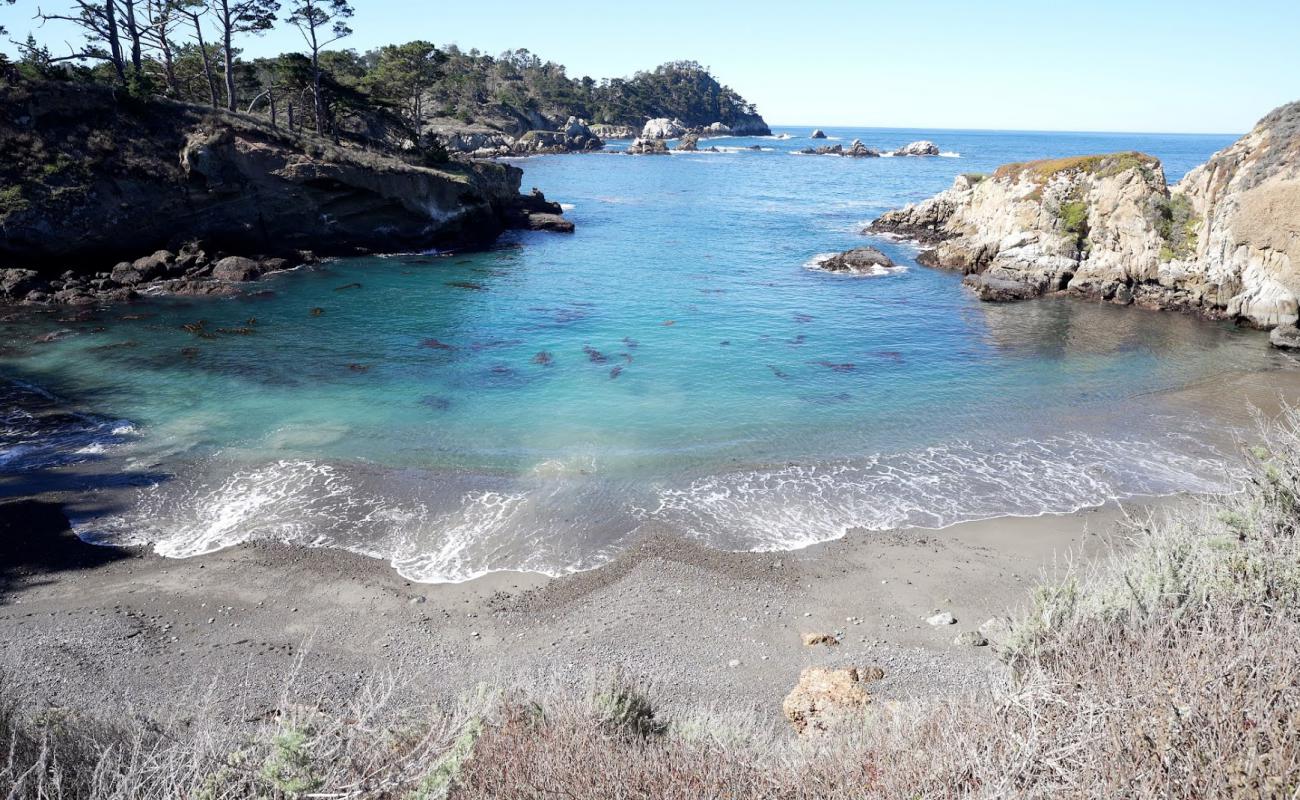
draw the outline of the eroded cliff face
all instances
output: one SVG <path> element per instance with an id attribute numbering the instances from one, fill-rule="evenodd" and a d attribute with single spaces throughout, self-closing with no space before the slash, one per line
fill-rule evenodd
<path id="1" fill-rule="evenodd" d="M 1300 281 L 1300 103 L 1270 113 L 1252 132 L 1192 172 L 1171 191 L 1157 159 L 1140 153 L 1121 153 L 1005 165 L 992 176 L 959 176 L 951 188 L 926 201 L 881 216 L 868 230 L 907 236 L 932 247 L 919 257 L 924 264 L 962 270 L 981 299 L 1014 300 L 1059 292 L 1240 320 L 1264 328 L 1296 321 Z"/>
<path id="2" fill-rule="evenodd" d="M 416 166 L 373 151 L 341 147 L 313 137 L 295 136 L 249 117 L 159 101 L 129 101 L 101 88 L 40 84 L 0 88 L 0 144 L 7 156 L 0 168 L 0 266 L 92 270 L 194 240 L 237 254 L 276 254 L 306 248 L 321 254 L 476 243 L 490 240 L 504 228 L 518 199 L 521 170 L 502 164 L 453 165 L 435 169 Z"/>

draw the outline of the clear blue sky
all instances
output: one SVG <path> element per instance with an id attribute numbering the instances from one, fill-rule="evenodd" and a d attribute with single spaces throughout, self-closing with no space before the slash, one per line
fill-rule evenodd
<path id="1" fill-rule="evenodd" d="M 619 77 L 669 60 L 696 59 L 755 104 L 772 124 L 1234 133 L 1245 131 L 1268 110 L 1300 97 L 1300 0 L 1240 0 L 1230 3 L 1195 0 L 1098 0 L 1072 3 L 977 0 L 791 2 L 658 0 L 581 5 L 520 0 L 475 3 L 404 0 L 356 0 L 355 35 L 342 44 L 359 49 L 419 38 L 494 53 L 520 47 L 568 66 L 570 76 Z M 302 46 L 295 29 L 284 27 L 259 39 L 244 39 L 245 52 L 260 56 Z M 38 0 L 19 0 L 16 6 L 0 8 L 0 22 L 18 39 L 30 29 Z M 70 33 L 49 27 L 43 37 L 55 49 Z M 49 10 L 65 0 L 39 0 Z"/>

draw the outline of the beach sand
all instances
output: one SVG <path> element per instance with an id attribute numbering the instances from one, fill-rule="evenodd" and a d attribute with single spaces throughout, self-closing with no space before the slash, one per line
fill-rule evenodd
<path id="1" fill-rule="evenodd" d="M 400 672 L 400 690 L 426 702 L 450 699 L 483 683 L 500 688 L 542 684 L 580 687 L 594 675 L 615 667 L 647 680 L 667 708 L 697 706 L 779 715 L 780 701 L 806 665 L 879 665 L 887 675 L 874 689 L 883 699 L 971 693 L 1003 669 L 989 648 L 955 644 L 956 635 L 1023 604 L 1036 577 L 1065 567 L 1067 557 L 1086 560 L 1123 541 L 1112 534 L 1126 511 L 1146 513 L 1145 503 L 1070 514 L 973 522 L 938 531 L 852 532 L 845 538 L 792 553 L 728 553 L 709 550 L 672 535 L 649 535 L 630 551 L 601 568 L 556 579 L 522 573 L 499 573 L 461 584 L 425 585 L 405 581 L 385 562 L 342 551 L 267 544 L 241 546 L 186 560 L 165 559 L 141 550 L 112 553 L 61 536 L 65 558 L 8 573 L 0 606 L 0 665 L 7 681 L 34 702 L 66 707 L 133 710 L 156 715 L 208 692 L 217 701 L 273 708 L 298 658 L 294 691 L 328 704 L 348 697 L 386 669 Z M 842 633 L 838 646 L 804 646 L 803 633 Z M 939 609 L 954 613 L 957 624 L 934 627 L 923 619 Z M 94 563 L 78 566 L 73 552 L 88 553 Z"/>

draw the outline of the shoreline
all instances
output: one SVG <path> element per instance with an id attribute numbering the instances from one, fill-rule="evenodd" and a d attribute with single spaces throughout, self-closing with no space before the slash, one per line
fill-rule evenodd
<path id="1" fill-rule="evenodd" d="M 940 533 L 919 529 L 856 534 L 789 553 L 719 552 L 667 534 L 648 534 L 612 561 L 594 569 L 553 579 L 529 573 L 496 573 L 458 584 L 420 584 L 405 580 L 383 561 L 339 550 L 255 542 L 188 559 L 168 559 L 139 549 L 101 548 L 63 539 L 57 546 L 63 557 L 21 574 L 3 574 L 0 595 L 1 668 L 26 696 L 57 706 L 164 710 L 184 697 L 237 681 L 240 699 L 274 704 L 297 658 L 303 659 L 300 674 L 326 704 L 344 699 L 377 673 L 397 668 L 406 690 L 426 700 L 450 699 L 483 683 L 505 687 L 543 681 L 578 686 L 591 674 L 617 667 L 659 686 L 669 706 L 718 705 L 779 716 L 780 699 L 807 665 L 880 665 L 887 675 L 878 688 L 883 700 L 964 694 L 986 684 L 1003 669 L 988 647 L 956 645 L 953 638 L 1019 606 L 1038 575 L 1067 559 L 1089 560 L 1122 545 L 1112 528 L 1124 518 L 1180 501 L 1168 498 L 1154 503 L 1115 505 L 1070 514 L 961 523 Z M 841 645 L 805 647 L 803 633 L 838 633 Z M 953 612 L 959 623 L 935 628 L 923 620 L 937 608 Z M 84 566 L 76 546 L 109 552 Z"/>

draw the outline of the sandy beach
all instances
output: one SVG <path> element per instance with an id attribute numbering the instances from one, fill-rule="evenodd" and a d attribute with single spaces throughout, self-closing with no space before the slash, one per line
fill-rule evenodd
<path id="1" fill-rule="evenodd" d="M 176 702 L 206 694 L 222 701 L 274 705 L 298 657 L 297 690 L 329 701 L 345 697 L 386 669 L 399 671 L 401 688 L 429 700 L 449 698 L 483 683 L 504 688 L 541 681 L 577 685 L 596 672 L 619 667 L 652 683 L 667 703 L 779 714 L 780 701 L 805 665 L 824 664 L 879 665 L 887 675 L 876 690 L 884 699 L 971 692 L 1001 668 L 989 648 L 955 644 L 956 635 L 1021 604 L 1036 575 L 1062 567 L 1067 556 L 1087 558 L 1114 544 L 1116 525 L 1126 513 L 1144 513 L 1148 506 L 1137 504 L 1066 515 L 997 519 L 933 531 L 865 532 L 793 553 L 726 553 L 707 550 L 670 535 L 651 536 L 604 568 L 556 579 L 526 574 L 496 574 L 462 584 L 422 585 L 405 581 L 384 562 L 345 552 L 270 545 L 244 546 L 181 561 L 146 553 L 92 548 L 65 534 L 56 540 L 57 557 L 8 572 L 0 612 L 4 673 L 27 697 L 56 706 L 115 708 L 164 714 Z M 842 644 L 805 647 L 803 633 L 836 633 Z M 951 611 L 958 623 L 935 627 L 924 620 L 937 609 Z"/>

